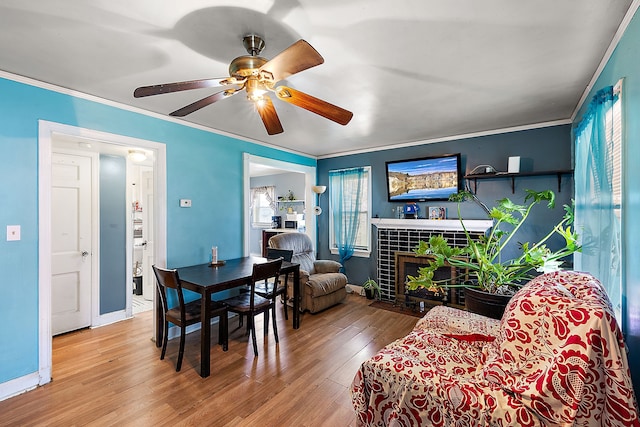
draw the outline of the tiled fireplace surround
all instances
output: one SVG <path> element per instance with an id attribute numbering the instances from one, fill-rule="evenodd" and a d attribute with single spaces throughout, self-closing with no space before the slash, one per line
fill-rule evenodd
<path id="1" fill-rule="evenodd" d="M 465 244 L 466 238 L 459 220 L 396 219 L 376 219 L 371 220 L 377 231 L 377 271 L 378 283 L 381 289 L 381 300 L 396 302 L 395 252 L 412 252 L 421 240 L 428 240 L 430 236 L 442 234 L 450 244 L 461 246 Z M 464 224 L 468 231 L 474 234 L 478 233 L 483 234 L 492 224 L 491 220 L 465 220 Z"/>

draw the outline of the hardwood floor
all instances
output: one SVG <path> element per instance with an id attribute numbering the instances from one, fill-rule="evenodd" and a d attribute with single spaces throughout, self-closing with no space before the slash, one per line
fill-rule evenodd
<path id="1" fill-rule="evenodd" d="M 178 345 L 177 339 L 170 341 L 164 361 L 159 360 L 160 351 L 152 341 L 152 312 L 146 312 L 130 320 L 92 330 L 83 330 L 57 337 L 53 341 L 53 382 L 0 403 L 0 425 L 32 426 L 111 425 L 159 426 L 164 425 L 259 426 L 354 426 L 355 419 L 348 388 L 360 364 L 385 345 L 409 332 L 418 320 L 414 317 L 370 307 L 366 298 L 350 294 L 344 303 L 315 315 L 307 313 L 302 316 L 301 329 L 293 330 L 281 312 L 278 319 L 279 345 L 275 345 L 272 330 L 263 342 L 262 315 L 257 323 L 259 356 L 254 359 L 252 347 L 243 329 L 237 329 L 237 318 L 230 319 L 229 351 L 224 353 L 219 345 L 211 346 L 211 377 L 204 379 L 199 376 L 199 333 L 188 334 L 182 371 L 175 373 Z M 217 342 L 217 327 L 212 329 L 212 343 Z"/>

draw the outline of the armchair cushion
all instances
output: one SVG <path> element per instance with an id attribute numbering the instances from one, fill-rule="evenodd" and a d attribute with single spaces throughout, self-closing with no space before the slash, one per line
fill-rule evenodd
<path id="1" fill-rule="evenodd" d="M 344 274 L 328 273 L 319 273 L 309 276 L 307 283 L 308 291 L 313 298 L 335 292 L 345 287 Z"/>
<path id="2" fill-rule="evenodd" d="M 337 273 L 340 271 L 341 265 L 339 262 L 331 260 L 316 260 L 314 263 L 314 271 L 316 274 L 321 273 Z"/>

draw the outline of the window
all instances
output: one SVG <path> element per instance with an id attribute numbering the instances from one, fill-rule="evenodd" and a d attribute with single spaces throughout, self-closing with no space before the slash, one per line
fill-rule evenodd
<path id="1" fill-rule="evenodd" d="M 617 247 L 612 256 L 612 268 L 615 272 L 612 276 L 612 282 L 608 292 L 613 305 L 614 311 L 619 324 L 622 325 L 622 166 L 622 98 L 622 81 L 620 81 L 614 87 L 614 94 L 616 97 L 611 108 L 607 113 L 606 123 L 607 125 L 607 144 L 609 147 L 611 163 L 608 167 L 611 174 L 612 200 L 612 208 L 616 221 L 612 221 L 612 233 L 616 235 Z"/>
<path id="2" fill-rule="evenodd" d="M 622 240 L 621 227 L 623 215 L 623 179 L 623 143 L 622 80 L 614 87 L 609 86 L 598 91 L 594 96 L 583 118 L 577 125 L 575 131 L 575 171 L 574 175 L 575 193 L 575 227 L 579 234 L 579 241 L 582 246 L 582 252 L 574 254 L 574 269 L 591 273 L 601 281 L 611 301 L 618 321 L 620 322 L 623 296 L 622 291 Z"/>
<path id="3" fill-rule="evenodd" d="M 261 228 L 270 227 L 272 222 L 272 216 L 275 215 L 276 208 L 275 201 L 275 186 L 264 186 L 260 187 L 251 188 L 251 204 L 252 226 L 256 228 Z"/>
<path id="4" fill-rule="evenodd" d="M 364 167 L 329 171 L 329 193 L 330 201 L 329 208 L 330 248 L 332 253 L 341 255 L 341 259 L 348 259 L 351 255 L 362 256 L 369 256 L 371 249 L 370 213 L 371 199 L 371 179 L 370 166 Z M 346 256 L 343 254 L 345 247 L 354 251 Z"/>
<path id="5" fill-rule="evenodd" d="M 620 81 L 614 88 L 614 93 L 617 97 L 613 104 L 612 108 L 607 113 L 607 129 L 606 133 L 612 161 L 611 168 L 614 211 L 619 220 L 621 219 L 622 197 L 622 122 L 621 99 L 622 95 L 621 90 L 622 82 Z"/>

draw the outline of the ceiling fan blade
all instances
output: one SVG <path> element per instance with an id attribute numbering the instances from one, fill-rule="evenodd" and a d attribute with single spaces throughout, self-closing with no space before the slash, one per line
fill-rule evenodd
<path id="1" fill-rule="evenodd" d="M 256 107 L 259 114 L 262 120 L 269 135 L 273 135 L 278 134 L 283 132 L 282 126 L 273 104 L 271 100 L 268 96 L 264 96 L 262 106 L 256 103 Z"/>
<path id="2" fill-rule="evenodd" d="M 168 93 L 203 88 L 219 86 L 237 83 L 227 76 L 226 78 L 205 79 L 162 84 L 139 87 L 134 91 L 134 97 L 137 98 Z"/>
<path id="3" fill-rule="evenodd" d="M 297 90 L 284 86 L 280 86 L 275 89 L 276 94 L 279 99 L 305 109 L 342 125 L 347 125 L 353 116 L 353 113 L 342 108 Z"/>
<path id="4" fill-rule="evenodd" d="M 221 91 L 201 99 L 193 103 L 179 109 L 171 113 L 170 112 L 170 116 L 182 117 L 194 112 L 204 107 L 214 103 L 218 101 L 229 97 L 239 92 L 239 90 L 224 90 L 226 91 Z"/>
<path id="5" fill-rule="evenodd" d="M 299 40 L 277 55 L 272 59 L 266 63 L 259 69 L 261 73 L 265 72 L 272 75 L 274 83 L 284 79 L 303 70 L 322 64 L 324 60 L 320 54 L 305 40 Z"/>

